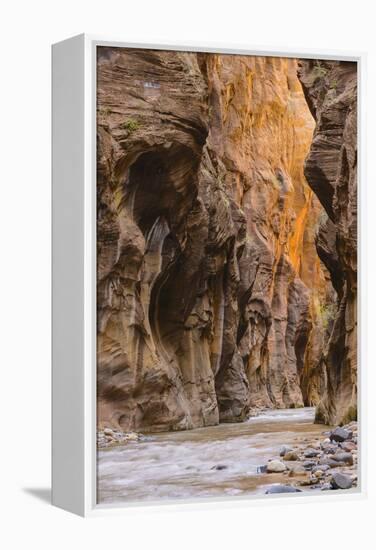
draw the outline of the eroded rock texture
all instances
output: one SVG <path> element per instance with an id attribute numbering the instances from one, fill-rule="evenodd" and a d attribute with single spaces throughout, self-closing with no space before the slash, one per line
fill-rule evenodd
<path id="1" fill-rule="evenodd" d="M 331 279 L 338 296 L 333 327 L 322 357 L 327 379 L 324 396 L 317 409 L 317 420 L 333 424 L 345 423 L 356 418 L 357 410 L 357 340 L 356 336 L 357 316 L 357 80 L 356 63 L 347 62 L 307 61 L 300 62 L 299 74 L 310 109 L 317 122 L 315 133 L 305 168 L 305 174 L 310 186 L 318 197 L 325 209 L 327 215 L 322 218 L 316 241 L 318 254 L 330 273 Z"/>
<path id="2" fill-rule="evenodd" d="M 321 355 L 330 323 L 321 312 L 333 301 L 334 290 L 315 249 L 316 225 L 323 215 L 323 207 L 304 179 L 303 166 L 311 141 L 314 124 L 297 77 L 296 60 L 111 48 L 98 48 L 98 170 L 97 174 L 98 308 L 98 424 L 103 426 L 150 431 L 191 428 L 244 419 L 253 407 L 294 407 L 317 404 L 326 380 Z"/>

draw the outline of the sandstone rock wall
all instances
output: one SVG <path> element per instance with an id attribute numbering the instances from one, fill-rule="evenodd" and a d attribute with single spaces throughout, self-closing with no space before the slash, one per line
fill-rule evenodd
<path id="1" fill-rule="evenodd" d="M 308 104 L 317 124 L 309 155 L 306 162 L 305 173 L 309 184 L 324 206 L 326 215 L 322 217 L 316 241 L 318 254 L 330 273 L 333 286 L 336 290 L 338 297 L 335 307 L 334 325 L 321 360 L 326 372 L 325 394 L 317 409 L 316 420 L 333 424 L 345 423 L 356 419 L 357 411 L 357 337 L 356 333 L 357 319 L 357 80 L 356 63 L 306 60 L 300 62 L 299 74 Z"/>
<path id="2" fill-rule="evenodd" d="M 335 292 L 315 249 L 316 227 L 323 215 L 323 208 L 304 178 L 303 167 L 315 126 L 297 77 L 296 60 L 109 48 L 99 48 L 98 63 L 97 269 L 98 351 L 98 426 L 151 431 L 188 428 L 244 419 L 253 407 L 293 407 L 317 403 L 327 379 L 321 356 L 332 321 L 327 312 Z"/>

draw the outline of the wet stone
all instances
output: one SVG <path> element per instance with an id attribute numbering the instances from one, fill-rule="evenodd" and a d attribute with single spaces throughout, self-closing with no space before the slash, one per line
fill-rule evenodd
<path id="1" fill-rule="evenodd" d="M 335 472 L 332 476 L 331 482 L 330 482 L 333 489 L 348 489 L 352 487 L 352 478 L 349 476 L 343 473 L 339 472 Z"/>
<path id="2" fill-rule="evenodd" d="M 350 453 L 342 452 L 340 452 L 333 455 L 332 456 L 333 460 L 337 461 L 338 462 L 344 462 L 344 463 L 349 465 L 353 465 L 354 461 L 353 459 L 353 455 Z"/>
<path id="3" fill-rule="evenodd" d="M 340 447 L 346 452 L 350 452 L 357 449 L 357 445 L 352 441 L 347 441 L 340 443 Z"/>
<path id="4" fill-rule="evenodd" d="M 282 462 L 278 460 L 272 460 L 267 464 L 266 469 L 267 473 L 276 473 L 283 472 L 287 469 L 286 465 Z"/>
<path id="5" fill-rule="evenodd" d="M 287 461 L 295 461 L 299 460 L 299 456 L 297 452 L 295 451 L 288 451 L 284 456 L 284 460 Z"/>
<path id="6" fill-rule="evenodd" d="M 342 442 L 343 442 L 352 437 L 352 432 L 348 430 L 344 429 L 346 428 L 337 427 L 336 429 L 331 432 L 329 438 L 330 436 L 331 441 Z"/>
<path id="7" fill-rule="evenodd" d="M 330 467 L 330 468 L 334 468 L 345 465 L 345 463 L 340 461 L 335 460 L 332 458 L 326 457 L 321 459 L 320 458 L 319 464 L 322 465 L 326 465 Z"/>
<path id="8" fill-rule="evenodd" d="M 280 453 L 279 453 L 281 457 L 283 457 L 287 454 L 286 453 L 294 451 L 293 450 L 293 448 L 289 446 L 285 445 L 282 445 L 281 450 L 280 448 Z"/>
<path id="9" fill-rule="evenodd" d="M 295 493 L 302 492 L 302 490 L 292 486 L 288 485 L 284 485 L 280 484 L 281 485 L 274 485 L 270 487 L 266 490 L 265 494 L 272 494 L 291 493 Z"/>
<path id="10" fill-rule="evenodd" d="M 319 455 L 320 453 L 320 451 L 316 449 L 310 448 L 309 448 L 304 451 L 304 456 L 307 458 L 313 458 Z"/>

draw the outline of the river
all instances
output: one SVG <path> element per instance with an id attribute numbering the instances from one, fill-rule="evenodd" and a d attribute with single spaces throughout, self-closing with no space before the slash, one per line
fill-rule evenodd
<path id="1" fill-rule="evenodd" d="M 281 444 L 293 445 L 304 438 L 309 441 L 319 438 L 325 428 L 314 424 L 314 408 L 275 410 L 267 411 L 242 423 L 227 424 L 185 431 L 154 434 L 139 442 L 131 442 L 126 445 L 98 451 L 98 504 L 109 504 L 203 497 L 223 497 L 227 495 L 246 495 L 264 494 L 266 489 L 274 483 L 286 483 L 286 477 L 282 474 L 268 474 L 260 472 L 260 468 L 272 457 L 278 457 Z M 307 491 L 313 490 L 307 487 Z"/>

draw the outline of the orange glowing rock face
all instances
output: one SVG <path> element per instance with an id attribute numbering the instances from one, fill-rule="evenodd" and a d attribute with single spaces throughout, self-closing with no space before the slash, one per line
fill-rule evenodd
<path id="1" fill-rule="evenodd" d="M 329 307 L 336 299 L 328 271 L 316 253 L 316 231 L 326 213 L 304 177 L 304 162 L 310 151 L 315 124 L 298 77 L 298 63 L 296 59 L 107 48 L 98 48 L 98 178 L 98 425 L 145 431 L 182 429 L 243 420 L 253 407 L 295 407 L 318 404 L 326 375 L 321 359 L 332 321 Z"/>

